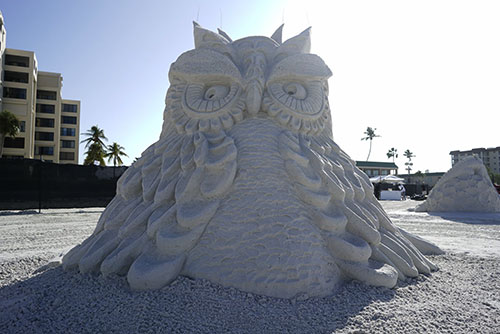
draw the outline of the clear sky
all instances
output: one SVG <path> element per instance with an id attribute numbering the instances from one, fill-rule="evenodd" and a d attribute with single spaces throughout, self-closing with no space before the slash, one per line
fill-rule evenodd
<path id="1" fill-rule="evenodd" d="M 402 154 L 407 148 L 415 154 L 413 171 L 447 171 L 451 166 L 450 151 L 500 146 L 500 1 L 491 0 L 351 1 L 271 1 L 267 0 L 239 1 L 162 1 L 158 0 L 126 1 L 97 0 L 75 1 L 35 1 L 1 0 L 0 5 L 7 31 L 7 47 L 35 51 L 40 70 L 63 73 L 63 98 L 82 100 L 81 133 L 96 124 L 103 129 L 111 144 L 114 140 L 123 146 L 130 157 L 124 160 L 128 165 L 159 137 L 170 65 L 181 53 L 193 48 L 192 21 L 196 20 L 204 27 L 215 31 L 219 26 L 234 39 L 254 35 L 271 35 L 281 23 L 285 23 L 284 39 L 290 38 L 312 25 L 312 52 L 321 56 L 333 71 L 330 81 L 330 103 L 332 110 L 334 140 L 355 160 L 366 160 L 369 144 L 360 140 L 369 125 L 382 137 L 374 139 L 370 160 L 389 161 L 385 153 L 393 146 L 400 152 L 397 163 L 403 173 L 405 159 Z M 85 149 L 80 145 L 80 164 Z"/>

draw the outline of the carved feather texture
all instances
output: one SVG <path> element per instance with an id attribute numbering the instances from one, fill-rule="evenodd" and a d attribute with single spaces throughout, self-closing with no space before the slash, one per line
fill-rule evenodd
<path id="1" fill-rule="evenodd" d="M 152 289 L 161 287 L 176 278 L 182 269 L 186 254 L 196 243 L 217 209 L 221 198 L 230 188 L 235 178 L 237 151 L 232 139 L 223 132 L 214 135 L 198 133 L 181 137 L 174 135 L 160 141 L 146 151 L 141 158 L 141 163 L 132 165 L 124 175 L 117 189 L 117 194 L 102 214 L 97 228 L 91 236 L 65 256 L 63 262 L 66 269 L 77 268 L 82 272 L 101 272 L 106 275 L 115 274 L 126 274 L 131 287 L 137 289 Z"/>
<path id="2" fill-rule="evenodd" d="M 319 212 L 314 221 L 323 232 L 322 234 L 337 264 L 346 276 L 374 285 L 393 287 L 398 279 L 417 276 L 419 272 L 427 274 L 437 268 L 421 254 L 417 247 L 402 235 L 386 216 L 375 198 L 369 181 L 364 173 L 355 167 L 354 162 L 328 138 L 322 137 L 316 138 L 305 135 L 296 135 L 289 131 L 284 131 L 280 137 L 280 150 L 285 160 L 290 178 L 296 182 L 295 187 L 298 195 L 303 201 L 316 207 Z M 344 224 L 333 229 L 324 224 L 324 216 L 340 216 Z M 288 162 L 291 157 L 295 163 Z M 306 161 L 301 157 L 307 157 Z M 313 171 L 319 171 L 318 175 Z"/>
<path id="3" fill-rule="evenodd" d="M 179 275 L 208 279 L 214 282 L 246 291 L 283 298 L 291 298 L 298 295 L 325 296 L 333 293 L 345 278 L 355 279 L 371 285 L 393 287 L 399 280 L 438 269 L 421 253 L 440 253 L 439 248 L 396 227 L 375 198 L 368 178 L 332 139 L 327 79 L 332 73 L 318 56 L 308 54 L 310 47 L 310 29 L 281 43 L 281 28 L 271 37 L 250 37 L 232 42 L 227 34 L 211 32 L 194 24 L 195 49 L 181 55 L 169 72 L 170 86 L 166 95 L 163 126 L 159 140 L 145 150 L 141 157 L 118 180 L 116 195 L 103 212 L 92 235 L 68 252 L 63 259 L 64 269 L 76 269 L 84 273 L 99 272 L 105 275 L 126 275 L 131 288 L 139 290 L 158 289 L 173 281 Z"/>

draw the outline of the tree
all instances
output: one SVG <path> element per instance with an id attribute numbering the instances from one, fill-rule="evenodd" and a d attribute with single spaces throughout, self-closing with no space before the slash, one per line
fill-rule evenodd
<path id="1" fill-rule="evenodd" d="M 80 142 L 82 143 L 86 143 L 85 147 L 87 148 L 93 143 L 98 143 L 102 146 L 104 146 L 105 145 L 103 141 L 103 140 L 107 141 L 107 139 L 105 135 L 104 134 L 104 130 L 99 128 L 98 125 L 94 125 L 86 132 L 81 135 L 87 136 L 88 137 Z"/>
<path id="2" fill-rule="evenodd" d="M 101 166 L 106 166 L 106 164 L 104 160 L 104 157 L 106 153 L 101 145 L 97 143 L 94 143 L 90 144 L 89 149 L 85 152 L 86 156 L 84 161 L 84 165 L 92 165 L 96 163 L 96 162 Z"/>
<path id="3" fill-rule="evenodd" d="M 419 169 L 414 175 L 417 181 L 415 182 L 418 183 L 420 182 L 423 183 L 425 175 L 426 174 L 422 173 Z"/>
<path id="4" fill-rule="evenodd" d="M 387 156 L 389 159 L 392 158 L 394 164 L 395 158 L 399 158 L 398 157 L 397 149 L 393 148 L 392 148 L 387 152 Z"/>
<path id="5" fill-rule="evenodd" d="M 485 165 L 488 174 L 493 184 L 500 184 L 500 174 L 495 174 L 489 167 Z"/>
<path id="6" fill-rule="evenodd" d="M 124 151 L 124 147 L 115 142 L 113 142 L 113 144 L 107 146 L 107 151 L 104 156 L 104 157 L 108 158 L 108 162 L 113 161 L 113 165 L 114 167 L 122 165 L 123 163 L 121 156 L 128 156 Z M 115 167 L 113 170 L 113 177 L 115 177 Z"/>
<path id="7" fill-rule="evenodd" d="M 113 144 L 107 146 L 107 151 L 105 155 L 106 159 L 107 157 L 109 163 L 112 159 L 114 167 L 122 165 L 123 163 L 121 156 L 129 156 L 123 151 L 124 147 L 115 142 L 113 142 Z"/>
<path id="8" fill-rule="evenodd" d="M 411 166 L 413 166 L 413 163 L 411 162 L 411 158 L 416 156 L 408 149 L 404 152 L 404 155 L 407 159 L 408 157 L 408 162 L 405 163 L 405 164 L 407 167 L 407 169 L 409 175 L 412 169 Z"/>
<path id="9" fill-rule="evenodd" d="M 404 157 L 405 155 L 406 159 L 407 157 L 410 162 L 412 157 L 417 157 L 408 149 L 404 152 Z"/>
<path id="10" fill-rule="evenodd" d="M 369 152 L 366 161 L 368 161 L 371 153 L 372 146 L 372 142 L 373 138 L 377 137 L 381 137 L 380 136 L 375 134 L 375 132 L 376 128 L 367 127 L 367 130 L 363 133 L 367 136 L 361 139 L 362 140 L 368 140 L 370 141 Z"/>
<path id="11" fill-rule="evenodd" d="M 6 137 L 16 138 L 15 137 L 19 131 L 20 126 L 20 122 L 18 118 L 13 114 L 6 110 L 2 111 L 4 112 L 0 112 L 0 159 L 2 156 L 4 143 Z"/>
<path id="12" fill-rule="evenodd" d="M 102 166 L 106 166 L 104 159 L 106 153 L 104 147 L 105 145 L 103 140 L 108 141 L 104 134 L 104 130 L 95 125 L 91 127 L 88 131 L 82 134 L 83 135 L 88 137 L 80 142 L 82 143 L 86 143 L 85 148 L 89 148 L 87 152 L 85 152 L 86 156 L 84 161 L 84 165 L 89 165 L 94 164 L 97 162 Z"/>

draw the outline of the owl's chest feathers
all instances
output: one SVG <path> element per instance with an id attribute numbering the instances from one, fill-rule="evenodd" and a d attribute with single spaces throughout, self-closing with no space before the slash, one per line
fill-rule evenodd
<path id="1" fill-rule="evenodd" d="M 233 127 L 229 134 L 234 140 L 238 153 L 237 161 L 238 169 L 232 192 L 247 192 L 246 196 L 273 196 L 274 198 L 284 196 L 290 196 L 291 190 L 291 184 L 284 166 L 284 161 L 279 151 L 278 146 L 279 135 L 284 130 L 271 120 L 256 118 L 251 118 L 240 123 Z"/>
<path id="2" fill-rule="evenodd" d="M 243 234 L 260 232 L 273 234 L 277 231 L 269 231 L 273 223 L 280 222 L 274 228 L 278 227 L 286 229 L 298 224 L 302 230 L 308 219 L 301 219 L 300 223 L 296 221 L 298 217 L 307 218 L 309 209 L 305 203 L 299 199 L 295 191 L 293 183 L 286 170 L 284 160 L 278 149 L 279 135 L 283 130 L 274 122 L 267 119 L 252 118 L 241 122 L 232 128 L 228 135 L 232 137 L 237 148 L 237 173 L 231 188 L 221 201 L 218 209 L 210 223 L 207 230 L 239 231 L 238 235 L 241 239 Z"/>
<path id="3" fill-rule="evenodd" d="M 310 208 L 296 195 L 294 185 L 286 170 L 284 160 L 279 150 L 279 137 L 283 129 L 270 119 L 251 118 L 243 121 L 234 126 L 228 134 L 233 138 L 238 151 L 237 159 L 238 169 L 232 187 L 221 201 L 218 209 L 196 246 L 190 251 L 183 274 L 196 277 L 202 277 L 233 286 L 238 282 L 254 292 L 272 294 L 270 282 L 283 282 L 277 285 L 292 283 L 294 289 L 314 291 L 320 287 L 330 291 L 335 284 L 332 260 L 318 230 L 310 220 Z M 311 274 L 307 266 L 316 266 Z M 216 273 L 223 273 L 222 277 Z"/>

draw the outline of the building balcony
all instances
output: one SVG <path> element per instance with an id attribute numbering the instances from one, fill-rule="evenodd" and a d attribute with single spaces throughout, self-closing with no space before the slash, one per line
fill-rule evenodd
<path id="1" fill-rule="evenodd" d="M 4 81 L 7 82 L 13 82 L 18 83 L 29 84 L 29 73 L 23 72 L 11 71 L 5 70 L 4 73 Z"/>
<path id="2" fill-rule="evenodd" d="M 29 57 L 17 55 L 10 54 L 6 54 L 5 57 L 5 65 L 17 67 L 28 68 L 30 67 L 31 62 Z"/>
<path id="3" fill-rule="evenodd" d="M 28 91 L 26 87 L 25 89 L 25 84 L 13 83 L 13 84 L 6 86 L 4 85 L 2 94 L 3 98 L 13 99 L 18 100 L 25 100 L 26 102 L 28 95 Z"/>
<path id="4" fill-rule="evenodd" d="M 19 99 L 15 98 L 3 97 L 2 99 L 2 103 L 5 104 L 12 104 L 25 105 L 29 103 L 27 102 L 31 102 L 26 99 Z M 5 109 L 5 106 L 4 107 Z"/>
<path id="5" fill-rule="evenodd" d="M 76 159 L 76 152 L 74 151 L 60 151 L 59 153 L 59 157 L 60 161 L 74 162 Z"/>
<path id="6" fill-rule="evenodd" d="M 50 157 L 54 156 L 54 147 L 52 146 L 35 146 L 35 155 L 38 156 L 50 156 Z"/>

